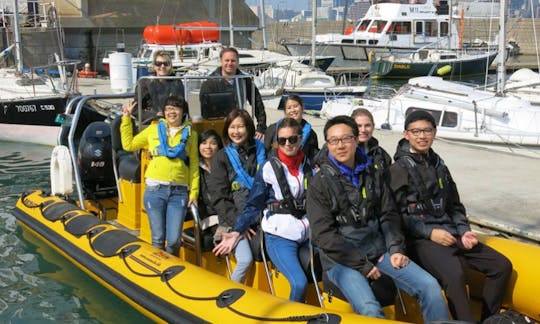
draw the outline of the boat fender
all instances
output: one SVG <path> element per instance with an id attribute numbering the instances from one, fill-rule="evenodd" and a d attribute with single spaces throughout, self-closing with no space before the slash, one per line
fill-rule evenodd
<path id="1" fill-rule="evenodd" d="M 50 168 L 51 194 L 54 195 L 60 195 L 64 196 L 73 193 L 73 183 L 72 176 L 73 172 L 69 150 L 66 146 L 58 145 L 53 150 L 51 156 Z"/>
<path id="2" fill-rule="evenodd" d="M 373 50 L 370 50 L 368 53 L 368 62 L 372 62 L 374 58 L 374 54 Z"/>
<path id="3" fill-rule="evenodd" d="M 438 69 L 437 70 L 437 75 L 442 76 L 443 76 L 451 72 L 452 68 L 451 65 L 447 65 L 443 66 Z"/>

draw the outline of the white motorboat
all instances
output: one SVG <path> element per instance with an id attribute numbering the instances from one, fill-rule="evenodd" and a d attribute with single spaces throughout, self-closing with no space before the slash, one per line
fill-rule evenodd
<path id="1" fill-rule="evenodd" d="M 420 48 L 459 49 L 459 33 L 456 25 L 451 18 L 447 1 L 420 0 L 409 1 L 379 0 L 373 2 L 365 16 L 356 23 L 350 34 L 331 34 L 315 35 L 316 55 L 331 55 L 336 57 L 335 64 L 342 65 L 351 60 L 357 65 L 359 61 L 367 63 L 371 53 L 379 54 L 402 51 L 411 52 Z M 284 39 L 281 43 L 285 46 L 291 55 L 305 55 L 311 51 L 312 39 Z"/>
<path id="2" fill-rule="evenodd" d="M 17 67 L 0 69 L 0 106 L 2 110 L 0 117 L 0 140 L 50 145 L 56 145 L 60 126 L 57 120 L 58 115 L 64 113 L 67 100 L 77 91 L 71 87 L 75 82 L 68 82 L 65 71 L 65 64 L 75 65 L 79 62 L 71 62 L 61 61 L 58 57 L 56 64 L 60 73 L 60 79 L 54 79 L 47 75 L 36 75 L 37 67 L 33 67 L 27 72 L 23 71 L 21 36 L 18 3 L 13 0 L 13 14 L 5 19 L 11 19 L 10 25 L 14 27 L 14 45 L 8 49 L 14 49 Z M 40 70 L 47 70 L 47 67 L 41 67 Z M 53 28 L 61 27 L 47 24 Z"/>

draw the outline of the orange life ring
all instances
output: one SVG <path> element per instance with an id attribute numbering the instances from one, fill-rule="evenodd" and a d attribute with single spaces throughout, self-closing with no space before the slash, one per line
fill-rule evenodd
<path id="1" fill-rule="evenodd" d="M 84 66 L 83 70 L 79 71 L 78 72 L 78 76 L 84 78 L 93 78 L 97 77 L 98 73 L 99 72 L 93 71 L 91 70 L 89 62 L 88 64 L 87 62 Z"/>

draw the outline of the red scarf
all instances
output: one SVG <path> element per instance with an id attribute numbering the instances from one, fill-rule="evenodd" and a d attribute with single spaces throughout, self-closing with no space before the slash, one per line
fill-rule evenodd
<path id="1" fill-rule="evenodd" d="M 284 163 L 287 167 L 290 174 L 296 177 L 299 175 L 299 168 L 303 160 L 304 156 L 303 150 L 299 150 L 296 156 L 288 156 L 278 149 L 277 151 L 279 160 Z"/>

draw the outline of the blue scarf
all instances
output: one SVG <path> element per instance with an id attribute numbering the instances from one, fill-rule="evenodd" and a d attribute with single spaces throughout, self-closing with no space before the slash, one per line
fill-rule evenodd
<path id="1" fill-rule="evenodd" d="M 305 145 L 310 134 L 312 128 L 310 123 L 306 121 L 302 129 L 302 139 L 301 148 L 304 148 L 304 144 Z M 281 119 L 276 122 L 275 135 L 274 142 L 277 142 L 277 136 L 278 128 L 283 119 Z"/>
<path id="2" fill-rule="evenodd" d="M 157 147 L 158 155 L 162 156 L 166 156 L 169 158 L 178 158 L 184 161 L 187 161 L 187 156 L 185 150 L 186 144 L 191 132 L 191 127 L 186 124 L 182 130 L 182 134 L 181 139 L 179 144 L 171 148 L 168 143 L 168 134 L 166 125 L 164 120 L 161 120 L 158 124 L 158 134 L 160 145 Z"/>
<path id="3" fill-rule="evenodd" d="M 338 161 L 328 152 L 328 157 L 332 162 L 333 164 L 337 166 L 341 174 L 350 182 L 357 188 L 359 187 L 359 176 L 361 172 L 371 165 L 371 159 L 365 152 L 362 148 L 358 147 L 355 155 L 356 165 L 354 169 L 352 169 L 346 165 Z"/>
<path id="4" fill-rule="evenodd" d="M 237 190 L 243 188 L 251 190 L 254 181 L 254 177 L 250 176 L 245 170 L 242 165 L 238 151 L 238 146 L 233 143 L 225 146 L 225 151 L 232 166 L 236 174 L 236 178 L 234 179 L 232 184 L 233 190 Z M 258 140 L 255 140 L 256 150 L 257 166 L 257 170 L 266 160 L 266 153 L 264 143 Z"/>

